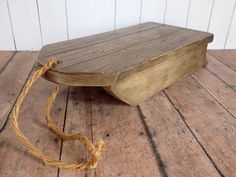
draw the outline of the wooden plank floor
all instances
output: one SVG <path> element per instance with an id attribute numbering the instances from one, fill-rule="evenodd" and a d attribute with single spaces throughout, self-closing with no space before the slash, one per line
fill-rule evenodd
<path id="1" fill-rule="evenodd" d="M 212 50 L 207 53 L 208 66 L 177 82 L 138 106 L 129 106 L 115 99 L 100 88 L 69 87 L 63 86 L 54 104 L 52 115 L 60 128 L 69 133 L 82 132 L 95 142 L 102 137 L 106 144 L 106 149 L 102 154 L 102 159 L 96 169 L 81 171 L 60 170 L 56 168 L 46 166 L 39 160 L 33 157 L 22 144 L 18 141 L 9 122 L 12 108 L 25 82 L 29 78 L 36 53 L 32 52 L 0 52 L 0 177 L 134 177 L 214 177 L 236 177 L 236 50 Z M 55 158 L 71 162 L 79 162 L 86 161 L 88 155 L 82 145 L 77 142 L 61 142 L 56 137 L 47 127 L 43 115 L 45 102 L 54 84 L 41 78 L 32 88 L 23 105 L 20 116 L 20 126 L 31 142 L 41 150 Z"/>

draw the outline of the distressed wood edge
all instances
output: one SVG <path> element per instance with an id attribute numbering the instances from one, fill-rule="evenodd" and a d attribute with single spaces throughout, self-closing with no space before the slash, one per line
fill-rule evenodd
<path id="1" fill-rule="evenodd" d="M 162 57 L 169 57 L 187 47 L 194 48 L 194 46 L 199 45 L 202 43 L 208 43 L 212 41 L 213 39 L 213 35 L 209 35 L 209 36 L 202 40 L 198 41 L 195 42 L 185 46 L 181 46 L 175 50 L 173 51 L 169 51 L 155 58 L 148 60 L 143 63 L 123 71 L 122 73 L 118 72 L 119 71 L 112 73 L 102 73 L 104 72 L 98 73 L 64 73 L 51 69 L 43 76 L 46 79 L 53 82 L 65 85 L 74 86 L 104 86 L 102 87 L 112 86 L 117 80 L 117 76 L 119 80 L 120 78 L 121 80 L 122 76 L 129 74 L 127 73 L 132 73 L 138 70 L 144 66 L 147 66 L 147 63 L 157 60 L 160 64 L 163 60 Z M 36 63 L 35 66 L 41 66 L 41 65 L 36 59 Z"/>
<path id="2" fill-rule="evenodd" d="M 149 60 L 144 64 L 122 73 L 118 75 L 117 79 L 109 86 L 105 86 L 104 88 L 108 93 L 122 101 L 130 105 L 136 105 L 140 103 L 140 102 L 134 102 L 126 95 L 124 96 L 117 88 L 117 84 L 122 80 L 128 77 L 131 77 L 137 72 L 143 71 L 153 65 L 157 65 L 168 59 L 173 57 L 177 54 L 178 57 L 183 55 L 187 52 L 196 48 L 202 48 L 202 50 L 204 54 L 204 58 L 198 61 L 198 62 L 195 68 L 189 72 L 181 76 L 176 80 L 174 81 L 177 81 L 183 78 L 187 75 L 192 73 L 207 65 L 206 55 L 207 47 L 208 43 L 212 41 L 213 40 L 213 36 L 209 37 L 211 38 L 207 38 L 201 41 L 198 41 L 192 44 L 186 46 L 167 53 L 152 60 Z M 163 88 L 156 91 L 157 92 L 162 90 L 169 86 L 170 84 L 168 86 L 164 87 Z M 150 95 L 152 96 L 149 96 L 145 99 L 141 101 L 142 102 L 154 95 Z"/>

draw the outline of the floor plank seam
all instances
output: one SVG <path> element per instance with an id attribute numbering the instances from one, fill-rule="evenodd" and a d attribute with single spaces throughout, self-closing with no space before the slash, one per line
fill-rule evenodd
<path id="1" fill-rule="evenodd" d="M 92 143 L 94 143 L 93 128 L 93 115 L 92 108 L 91 99 L 92 101 L 91 96 L 91 89 L 90 87 L 86 90 L 88 90 L 88 101 L 89 107 L 90 121 L 90 127 L 91 139 Z M 94 170 L 94 176 L 97 177 L 96 168 Z M 86 173 L 88 173 L 86 168 L 85 173 L 85 177 L 90 176 Z M 88 160 L 87 158 L 86 160 Z"/>
<path id="2" fill-rule="evenodd" d="M 26 83 L 29 79 L 31 75 L 31 74 L 34 70 L 34 68 L 33 66 L 27 77 L 25 81 L 18 94 L 10 110 L 5 119 L 4 121 L 3 119 L 3 123 L 1 127 L 0 128 L 0 133 L 4 130 L 10 118 L 11 113 L 14 106 L 18 98 L 24 87 Z"/>
<path id="3" fill-rule="evenodd" d="M 198 85 L 206 91 L 219 105 L 226 111 L 227 111 L 235 120 L 236 118 L 225 106 L 221 103 L 220 102 L 206 87 L 203 86 L 205 85 L 203 85 L 195 78 L 196 77 L 191 74 L 191 76 L 193 79 L 194 80 L 198 83 Z"/>
<path id="4" fill-rule="evenodd" d="M 217 165 L 211 157 L 203 146 L 198 139 L 187 123 L 185 120 L 185 118 L 181 112 L 174 104 L 170 98 L 165 91 L 163 91 L 169 101 L 180 116 L 182 120 L 192 135 L 203 151 L 206 155 L 209 160 L 212 164 L 221 177 L 225 177 L 225 176 L 220 170 Z"/>
<path id="5" fill-rule="evenodd" d="M 155 142 L 152 137 L 152 135 L 145 119 L 146 119 L 145 115 L 143 114 L 142 110 L 139 105 L 137 105 L 138 113 L 139 111 L 139 116 L 144 127 L 145 131 L 147 135 L 147 137 L 154 153 L 156 161 L 158 165 L 158 167 L 160 171 L 161 176 L 164 177 L 168 177 L 168 175 L 165 169 L 165 165 L 158 150 L 157 146 Z"/>
<path id="6" fill-rule="evenodd" d="M 16 54 L 18 52 L 14 52 L 9 58 L 2 68 L 0 70 L 0 74 L 1 74 L 12 60 Z"/>
<path id="7" fill-rule="evenodd" d="M 67 109 L 68 105 L 69 95 L 70 88 L 68 85 L 67 91 L 66 102 L 65 106 L 64 119 L 62 130 L 64 133 L 65 129 L 67 116 Z M 62 152 L 63 148 L 63 142 L 64 142 L 62 138 L 61 143 L 61 144 L 59 156 L 59 160 L 61 161 Z M 58 168 L 57 173 L 57 177 L 59 177 L 60 173 L 60 168 Z"/>
<path id="8" fill-rule="evenodd" d="M 223 61 L 218 58 L 220 57 L 217 57 L 210 53 L 207 54 L 211 56 L 224 65 L 235 72 L 236 72 L 236 70 L 229 65 L 224 62 Z"/>
<path id="9" fill-rule="evenodd" d="M 234 91 L 236 92 L 236 88 L 235 88 L 222 79 L 216 74 L 213 72 L 207 67 L 205 67 L 208 71 L 216 77 L 225 84 L 229 87 Z"/>

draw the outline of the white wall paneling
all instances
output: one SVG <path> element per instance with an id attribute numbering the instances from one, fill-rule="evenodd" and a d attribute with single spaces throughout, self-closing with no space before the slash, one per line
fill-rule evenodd
<path id="1" fill-rule="evenodd" d="M 164 22 L 167 24 L 175 25 L 176 26 L 185 27 L 188 15 L 189 6 L 190 0 L 167 0 L 167 5 L 166 9 L 165 20 Z"/>
<path id="2" fill-rule="evenodd" d="M 41 27 L 42 37 L 43 44 L 46 44 L 60 41 L 68 39 L 67 38 L 67 26 L 66 11 L 65 0 L 37 0 L 38 2 L 39 14 L 39 18 Z"/>
<path id="3" fill-rule="evenodd" d="M 225 48 L 228 49 L 236 49 L 236 11 L 234 8 L 234 13 L 232 19 L 231 25 L 230 27 L 228 36 Z"/>
<path id="4" fill-rule="evenodd" d="M 200 30 L 207 31 L 209 22 L 210 20 L 211 15 L 211 11 L 213 4 L 214 0 L 191 0 L 190 6 L 188 19 L 187 23 L 187 27 L 190 28 Z"/>
<path id="5" fill-rule="evenodd" d="M 115 0 L 82 0 L 67 0 L 67 11 L 69 35 L 69 38 L 73 38 L 85 36 L 106 31 L 112 30 L 114 29 L 115 9 Z"/>
<path id="6" fill-rule="evenodd" d="M 8 0 L 9 5 L 9 9 L 11 17 L 14 36 L 15 37 L 16 47 L 17 50 L 38 50 L 40 49 L 42 45 L 40 29 L 38 15 L 37 5 L 36 0 Z"/>
<path id="7" fill-rule="evenodd" d="M 214 34 L 214 41 L 208 47 L 212 49 L 232 49 L 236 48 L 236 13 L 235 5 L 236 0 L 0 0 L 0 50 L 39 50 L 43 45 L 69 39 L 72 39 L 113 30 L 149 21 L 190 28 L 203 31 L 208 31 Z"/>
<path id="8" fill-rule="evenodd" d="M 166 0 L 142 0 L 141 18 L 141 22 L 152 21 L 160 23 L 163 23 L 164 19 L 166 4 Z"/>
<path id="9" fill-rule="evenodd" d="M 209 44 L 209 48 L 213 48 L 217 49 L 224 48 L 228 32 L 229 32 L 229 30 L 231 19 L 233 12 L 235 4 L 235 0 L 215 0 L 214 2 L 214 6 L 213 6 L 211 18 L 209 26 L 209 32 L 210 32 L 214 33 L 215 37 L 214 38 L 214 43 Z"/>
<path id="10" fill-rule="evenodd" d="M 10 17 L 8 11 L 7 1 L 5 0 L 0 0 L 0 50 L 15 50 L 14 41 L 11 25 Z"/>
<path id="11" fill-rule="evenodd" d="M 140 21 L 141 4 L 141 0 L 116 0 L 116 20 L 115 25 L 117 29 L 120 28 L 127 26 L 138 24 Z"/>

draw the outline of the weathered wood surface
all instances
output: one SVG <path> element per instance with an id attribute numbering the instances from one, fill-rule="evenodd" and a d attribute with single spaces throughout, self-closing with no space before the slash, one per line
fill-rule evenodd
<path id="1" fill-rule="evenodd" d="M 0 133 L 0 177 L 40 177 L 66 177 L 70 176 L 97 177 L 118 176 L 125 177 L 129 176 L 146 177 L 152 176 L 163 177 L 194 177 L 205 176 L 210 177 L 219 176 L 234 177 L 236 173 L 236 151 L 235 147 L 236 141 L 235 97 L 236 93 L 232 86 L 235 72 L 216 58 L 211 55 L 208 66 L 172 85 L 163 92 L 157 94 L 145 102 L 137 106 L 129 106 L 114 98 L 100 88 L 69 87 L 63 87 L 53 107 L 52 115 L 57 124 L 68 133 L 82 132 L 95 142 L 101 138 L 106 142 L 106 149 L 102 154 L 98 167 L 94 170 L 79 171 L 61 170 L 46 166 L 39 160 L 33 157 L 19 141 L 10 125 L 10 116 L 7 117 L 7 124 Z M 23 105 L 19 120 L 20 127 L 33 144 L 46 153 L 58 159 L 73 162 L 85 161 L 88 157 L 85 148 L 77 142 L 60 142 L 56 137 L 47 127 L 43 111 L 46 100 L 54 84 L 44 80 L 40 79 L 31 90 Z M 0 79 L 5 77 L 1 76 L 9 69 L 15 78 L 19 75 L 23 75 L 24 70 L 19 70 L 16 74 L 18 60 L 29 61 L 36 55 L 27 51 L 23 53 L 17 53 L 9 62 L 0 75 Z M 11 85 L 14 79 L 1 85 L 0 91 L 3 98 L 2 105 L 8 105 L 8 94 L 2 95 L 7 90 L 22 88 L 31 68 L 30 66 L 22 82 L 15 85 Z M 9 105 L 10 111 L 17 97 L 12 97 Z M 31 59 L 23 60 L 27 56 Z M 9 74 L 4 76 L 11 78 Z"/>
<path id="2" fill-rule="evenodd" d="M 102 34 L 69 41 L 62 42 L 55 44 L 44 46 L 39 53 L 37 59 L 37 64 L 42 65 L 50 58 L 54 58 L 59 61 L 54 67 L 45 74 L 45 78 L 51 81 L 67 85 L 78 86 L 104 86 L 107 91 L 121 100 L 131 105 L 135 105 L 147 99 L 157 92 L 165 88 L 178 79 L 187 74 L 191 73 L 201 67 L 206 63 L 205 58 L 207 44 L 213 40 L 213 35 L 209 33 L 203 32 L 177 27 L 150 22 L 128 28 Z M 142 95 L 138 94 L 142 89 L 151 86 L 148 92 L 142 92 Z M 161 70 L 161 76 L 154 78 L 149 76 L 158 76 Z M 163 78 L 167 78 L 168 82 L 163 83 Z M 137 93 L 133 92 L 137 87 Z M 140 80 L 137 82 L 137 77 Z M 157 84 L 150 84 L 155 82 Z M 102 42 L 97 41 L 102 40 Z"/>
<path id="3" fill-rule="evenodd" d="M 202 87 L 203 87 L 227 110 L 236 118 L 236 95 L 234 90 L 215 76 L 210 73 L 207 69 L 204 68 L 198 72 L 194 73 L 193 76 L 196 80 L 196 81 L 200 83 Z"/>
<path id="4" fill-rule="evenodd" d="M 236 71 L 236 51 L 234 50 L 211 50 L 213 51 L 209 51 L 209 54 L 213 56 L 219 60 L 230 68 Z"/>
<path id="5" fill-rule="evenodd" d="M 186 126 L 184 122 L 181 117 L 170 102 L 167 97 L 162 91 L 145 102 L 139 105 L 145 122 L 146 123 L 156 147 L 156 149 L 159 153 L 165 167 L 166 172 L 168 176 L 176 176 L 177 173 L 179 177 L 180 176 L 203 176 L 201 177 L 210 176 L 219 176 L 219 175 L 206 155 L 199 145 L 196 141 L 194 137 Z"/>
<path id="6" fill-rule="evenodd" d="M 209 70 L 211 72 L 224 82 L 228 84 L 228 86 L 235 90 L 236 92 L 236 72 L 225 65 L 214 57 L 210 55 L 207 55 L 208 60 L 208 64 L 207 67 Z"/>
<path id="7" fill-rule="evenodd" d="M 187 77 L 166 89 L 167 94 L 173 103 L 183 116 L 186 123 L 190 128 L 197 139 L 202 146 L 209 155 L 219 171 L 226 176 L 236 176 L 236 160 L 235 156 L 236 148 L 236 119 L 230 114 L 219 104 L 198 84 L 191 77 Z"/>
<path id="8" fill-rule="evenodd" d="M 0 55 L 0 74 L 7 66 L 7 65 L 11 60 L 15 53 L 16 52 L 1 52 Z"/>
<path id="9" fill-rule="evenodd" d="M 44 115 L 44 108 L 46 100 L 49 95 L 50 91 L 54 88 L 54 84 L 46 81 L 40 78 L 40 81 L 35 84 L 29 94 L 22 106 L 22 110 L 20 111 L 19 122 L 20 127 L 24 133 L 31 143 L 44 152 L 54 158 L 58 159 L 60 153 L 60 149 L 61 143 L 57 139 L 55 134 L 48 129 Z M 0 133 L 0 177 L 11 177 L 15 176 L 20 177 L 28 177 L 32 176 L 37 177 L 44 177 L 48 176 L 57 177 L 57 169 L 46 166 L 40 161 L 31 154 L 21 143 L 17 138 L 13 129 L 9 121 L 4 131 Z M 66 101 L 66 90 L 62 89 L 58 96 L 57 100 L 55 101 L 55 105 L 52 111 L 52 116 L 56 119 L 54 119 L 58 124 L 59 128 L 63 126 Z"/>
<path id="10" fill-rule="evenodd" d="M 102 138 L 106 143 L 106 150 L 102 153 L 101 162 L 96 170 L 81 172 L 82 175 L 102 177 L 108 176 L 112 177 L 123 176 L 161 176 L 157 164 L 156 160 L 148 141 L 147 136 L 141 121 L 137 108 L 126 105 L 115 99 L 100 88 L 71 88 L 67 110 L 67 117 L 65 125 L 65 132 L 70 133 L 80 131 L 92 139 L 94 143 Z M 73 161 L 73 162 L 86 160 L 86 151 L 80 151 L 84 149 L 78 142 L 64 142 L 63 147 L 62 160 Z M 74 171 L 62 170 L 60 172 L 60 177 L 67 176 L 78 176 L 78 172 Z"/>
<path id="11" fill-rule="evenodd" d="M 157 92 L 164 89 L 177 80 L 187 75 L 204 66 L 207 62 L 205 57 L 206 51 L 206 45 L 197 47 L 194 50 L 187 48 L 181 50 L 184 50 L 172 56 L 162 57 L 162 59 L 153 61 L 134 70 L 122 73 L 120 75 L 115 84 L 104 88 L 114 95 L 128 104 L 135 105 L 142 102 L 153 95 Z"/>
<path id="12" fill-rule="evenodd" d="M 5 69 L 1 72 L 0 77 L 0 86 L 1 90 L 0 97 L 0 131 L 4 125 L 5 121 L 11 110 L 12 106 L 14 103 L 26 80 L 28 75 L 32 68 L 32 66 L 35 60 L 35 54 L 37 53 L 23 52 L 19 52 L 21 53 L 17 53 L 14 57 L 14 60 L 11 61 Z"/>

